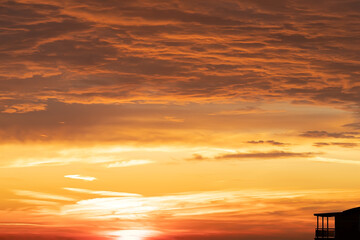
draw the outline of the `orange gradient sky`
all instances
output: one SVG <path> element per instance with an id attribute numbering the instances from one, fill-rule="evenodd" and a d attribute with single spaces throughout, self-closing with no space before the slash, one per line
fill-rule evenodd
<path id="1" fill-rule="evenodd" d="M 0 0 L 0 239 L 79 240 L 304 240 L 313 238 L 315 223 L 313 212 L 339 211 L 360 205 L 360 124 L 359 115 L 360 93 L 360 3 L 356 0 L 139 0 Z"/>

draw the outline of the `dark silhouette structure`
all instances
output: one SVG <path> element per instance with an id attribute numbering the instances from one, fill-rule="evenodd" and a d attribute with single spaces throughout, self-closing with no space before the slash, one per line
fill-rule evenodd
<path id="1" fill-rule="evenodd" d="M 314 214 L 317 218 L 317 224 L 315 232 L 315 240 L 322 240 L 326 239 L 339 240 L 360 240 L 360 207 L 349 209 L 342 212 L 322 213 L 318 213 Z"/>

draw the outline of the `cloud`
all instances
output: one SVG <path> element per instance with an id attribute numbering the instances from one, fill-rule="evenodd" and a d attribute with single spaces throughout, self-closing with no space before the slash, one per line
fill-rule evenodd
<path id="1" fill-rule="evenodd" d="M 285 146 L 289 144 L 285 143 L 279 142 L 273 140 L 269 140 L 263 141 L 265 140 L 261 140 L 257 141 L 247 141 L 247 143 L 252 144 L 268 144 L 276 146 Z"/>
<path id="2" fill-rule="evenodd" d="M 64 163 L 61 158 L 49 158 L 41 160 L 32 158 L 27 158 L 26 160 L 22 160 L 10 161 L 10 163 L 6 164 L 3 165 L 2 168 L 21 168 L 30 167 L 49 166 L 54 166 L 65 165 L 68 163 Z M 67 159 L 68 161 L 72 161 L 74 159 Z"/>
<path id="3" fill-rule="evenodd" d="M 111 168 L 126 167 L 142 165 L 154 163 L 154 161 L 150 160 L 142 159 L 144 160 L 137 159 L 139 160 L 127 160 L 121 161 L 110 163 L 107 166 L 107 168 Z"/>
<path id="4" fill-rule="evenodd" d="M 84 163 L 94 165 L 98 164 L 101 167 L 108 167 L 112 168 L 119 167 L 127 167 L 154 163 L 156 161 L 149 159 L 119 160 L 119 158 L 130 158 L 135 152 L 139 158 L 144 157 L 151 157 L 148 153 L 155 154 L 169 154 L 176 151 L 176 148 L 169 148 L 165 151 L 160 148 L 152 147 L 146 147 L 128 146 L 124 145 L 120 147 L 118 145 L 98 146 L 74 146 L 58 144 L 31 144 L 26 146 L 17 144 L 11 145 L 0 145 L 0 152 L 8 157 L 2 164 L 0 168 L 17 168 L 51 166 L 59 166 L 80 163 Z M 87 181 L 93 181 L 97 178 L 90 176 L 84 176 L 77 174 L 66 174 L 64 178 L 77 179 Z M 18 149 L 21 145 L 21 151 L 14 151 L 14 149 Z"/>
<path id="5" fill-rule="evenodd" d="M 295 157 L 306 158 L 312 157 L 315 153 L 311 152 L 298 153 L 296 152 L 277 151 L 273 151 L 269 152 L 255 152 L 245 153 L 225 154 L 214 157 L 218 160 L 235 159 L 268 159 L 287 158 L 291 158 Z"/>
<path id="6" fill-rule="evenodd" d="M 187 160 L 197 161 L 206 160 L 225 160 L 232 159 L 237 160 L 258 159 L 268 159 L 289 158 L 309 158 L 315 155 L 315 153 L 311 152 L 296 152 L 276 151 L 272 151 L 268 152 L 242 152 L 226 154 L 222 154 L 214 157 L 215 158 L 209 158 L 201 156 L 203 155 L 197 154 L 193 154 L 193 157 Z"/>
<path id="7" fill-rule="evenodd" d="M 360 130 L 360 122 L 356 122 L 352 123 L 343 125 L 343 127 L 347 127 L 352 128 L 356 130 Z"/>
<path id="8" fill-rule="evenodd" d="M 171 122 L 175 122 L 179 123 L 184 122 L 184 119 L 182 119 L 170 116 L 165 116 L 164 119 Z"/>
<path id="9" fill-rule="evenodd" d="M 319 157 L 315 157 L 310 160 L 315 161 L 329 163 L 346 164 L 356 165 L 360 165 L 360 161 L 355 160 L 341 159 L 335 158 Z"/>
<path id="10" fill-rule="evenodd" d="M 10 106 L 5 106 L 5 109 L 0 112 L 4 113 L 25 113 L 35 111 L 42 111 L 46 110 L 47 105 L 42 103 L 43 104 L 18 104 Z"/>
<path id="11" fill-rule="evenodd" d="M 215 192 L 187 193 L 182 193 L 171 195 L 148 197 L 118 197 L 96 198 L 78 201 L 77 204 L 67 205 L 62 208 L 62 214 L 67 214 L 85 218 L 89 216 L 93 218 L 107 219 L 111 218 L 126 219 L 149 219 L 154 214 L 161 216 L 165 216 L 169 215 L 177 218 L 203 216 L 217 214 L 235 213 L 240 210 L 240 206 L 235 203 L 241 202 L 243 198 L 266 199 L 291 199 L 301 197 L 303 193 L 292 193 L 280 192 L 276 193 L 256 192 L 257 191 L 247 193 L 239 191 L 213 191 Z"/>
<path id="12" fill-rule="evenodd" d="M 77 174 L 75 175 L 66 175 L 64 176 L 65 178 L 76 179 L 87 181 L 93 181 L 97 179 L 95 177 L 83 176 Z"/>
<path id="13" fill-rule="evenodd" d="M 276 129 L 282 129 L 286 131 L 303 131 L 303 123 L 310 120 L 314 129 L 323 127 L 323 121 L 327 121 L 334 125 L 339 124 L 339 119 L 350 113 L 328 107 L 291 105 L 291 104 L 276 103 L 275 107 L 272 103 L 266 104 L 266 108 L 272 107 L 286 110 L 285 112 L 264 116 L 260 114 L 246 114 L 238 118 L 231 115 L 209 115 L 209 114 L 229 109 L 240 108 L 248 103 L 243 102 L 218 104 L 212 103 L 203 104 L 189 103 L 184 105 L 159 103 L 155 104 L 138 103 L 108 104 L 70 104 L 48 101 L 46 111 L 29 112 L 22 114 L 8 114 L 0 119 L 0 142 L 33 142 L 44 143 L 67 142 L 71 145 L 75 143 L 104 141 L 115 144 L 122 144 L 127 146 L 140 143 L 145 146 L 160 144 L 167 144 L 204 145 L 212 141 L 212 146 L 218 146 L 231 143 L 235 147 L 240 147 L 244 141 L 255 138 L 259 139 L 264 138 L 271 140 L 284 139 L 271 134 Z M 164 120 L 164 116 L 172 116 L 178 119 L 186 119 L 182 124 Z M 269 136 L 257 136 L 253 135 L 263 131 L 270 132 Z M 108 162 L 115 162 L 120 159 L 115 156 Z M 70 159 L 78 158 L 78 154 L 73 156 L 66 156 Z M 89 155 L 89 160 L 97 157 Z M 63 163 L 54 158 L 59 164 Z M 232 135 L 227 134 L 232 130 Z M 298 113 L 302 115 L 300 119 Z"/>
<path id="14" fill-rule="evenodd" d="M 262 109 L 258 107 L 249 106 L 241 109 L 225 111 L 221 111 L 216 113 L 212 113 L 208 115 L 234 115 L 251 114 L 265 114 L 274 113 L 278 113 L 285 112 L 282 110 L 268 110 Z"/>
<path id="15" fill-rule="evenodd" d="M 140 194 L 128 193 L 121 192 L 103 191 L 98 191 L 85 189 L 75 188 L 69 188 L 65 187 L 64 189 L 70 191 L 80 193 L 88 194 L 92 194 L 104 196 L 119 197 L 138 197 L 142 196 Z"/>
<path id="16" fill-rule="evenodd" d="M 46 206 L 51 205 L 49 206 L 54 205 L 59 205 L 59 202 L 49 201 L 42 200 L 26 199 L 14 199 L 14 201 L 15 201 L 27 204 L 33 205 Z"/>
<path id="17" fill-rule="evenodd" d="M 350 164 L 340 166 L 348 176 L 358 161 L 338 158 L 339 154 L 355 159 L 358 154 L 355 148 L 339 153 L 335 146 L 348 147 L 359 137 L 357 121 L 360 99 L 360 73 L 359 4 L 354 0 L 241 0 L 183 0 L 135 0 L 131 1 L 97 0 L 14 0 L 2 2 L 0 41 L 0 137 L 1 167 L 17 167 L 13 169 L 0 169 L 5 174 L 21 177 L 25 171 L 57 170 L 51 177 L 55 182 L 22 179 L 11 181 L 9 187 L 25 184 L 54 189 L 62 183 L 69 169 L 92 168 L 102 180 L 94 183 L 110 190 L 114 182 L 106 178 L 107 172 L 116 172 L 124 189 L 141 189 L 146 195 L 78 188 L 66 188 L 69 194 L 79 196 L 74 204 L 64 199 L 69 197 L 38 192 L 19 192 L 18 199 L 0 212 L 0 222 L 19 222 L 38 225 L 0 226 L 1 238 L 10 238 L 5 234 L 18 234 L 13 239 L 100 239 L 112 237 L 105 234 L 111 231 L 137 230 L 141 227 L 169 232 L 163 239 L 309 239 L 313 234 L 313 212 L 340 210 L 358 204 L 359 194 L 338 192 L 331 194 L 318 191 L 304 193 L 295 191 L 278 193 L 222 191 L 214 192 L 166 194 L 166 190 L 206 188 L 217 189 L 239 187 L 239 180 L 247 186 L 273 187 L 272 182 L 291 186 L 329 187 L 334 172 L 339 172 L 338 163 Z M 234 169 L 228 160 L 285 159 L 302 159 L 292 162 L 283 175 L 273 175 L 281 168 L 266 169 L 258 162 L 244 164 L 240 180 L 226 174 Z M 180 160 L 163 176 L 156 173 L 158 164 L 146 166 L 145 186 L 136 174 L 145 171 L 142 167 L 119 169 L 123 167 Z M 312 161 L 324 162 L 328 167 L 308 181 L 303 181 L 304 173 L 309 173 L 308 164 L 315 167 L 323 165 Z M 209 165 L 218 166 L 214 175 L 206 163 L 180 162 L 192 153 L 194 161 L 214 161 Z M 318 157 L 312 142 L 319 145 L 330 144 L 326 156 Z M 262 177 L 255 181 L 247 176 L 255 164 Z M 336 186 L 356 187 L 354 181 L 345 177 Z M 265 150 L 273 146 L 287 146 L 286 151 Z M 194 176 L 205 176 L 195 186 L 190 179 Z M 343 125 L 356 130 L 344 131 L 335 127 Z M 161 187 L 152 184 L 164 179 L 165 184 Z M 182 169 L 188 173 L 179 177 L 170 172 L 181 173 Z M 258 151 L 250 150 L 257 147 L 265 148 Z M 28 232 L 36 236 L 22 236 Z M 34 167 L 25 170 L 19 167 Z M 193 236 L 200 231 L 202 236 Z M 324 140 L 338 140 L 333 143 Z"/>
<path id="18" fill-rule="evenodd" d="M 192 160 L 199 161 L 205 160 L 209 160 L 210 159 L 199 154 L 193 154 L 193 157 L 186 159 L 192 161 Z"/>
<path id="19" fill-rule="evenodd" d="M 24 190 L 13 190 L 13 191 L 16 195 L 29 197 L 39 199 L 51 200 L 64 201 L 75 201 L 75 199 L 63 196 L 51 194 L 39 192 Z"/>
<path id="20" fill-rule="evenodd" d="M 316 138 L 343 138 L 356 139 L 358 134 L 357 132 L 335 132 L 331 133 L 326 131 L 308 131 L 301 134 L 299 135 L 303 137 Z"/>
<path id="21" fill-rule="evenodd" d="M 338 146 L 348 148 L 353 148 L 358 146 L 358 143 L 341 142 L 329 142 L 331 143 L 323 142 L 317 142 L 312 145 L 316 147 L 333 146 Z"/>
<path id="22" fill-rule="evenodd" d="M 328 1 L 326 8 L 310 1 L 276 1 L 270 4 L 265 1 L 241 1 L 227 0 L 219 2 L 211 1 L 186 2 L 169 1 L 165 4 L 157 1 L 140 0 L 127 3 L 93 0 L 84 4 L 77 0 L 69 0 L 64 3 L 53 1 L 18 0 L 4 3 L 4 20 L 0 44 L 2 66 L 0 66 L 0 99 L 6 98 L 10 107 L 19 99 L 24 99 L 26 105 L 36 101 L 42 104 L 49 99 L 70 103 L 113 103 L 137 101 L 188 102 L 263 99 L 279 99 L 296 103 L 314 103 L 341 106 L 359 103 L 359 90 L 354 79 L 358 79 L 358 39 L 355 33 L 359 20 L 354 16 L 357 5 L 351 2 Z M 242 115 L 246 109 L 218 112 L 227 115 Z M 256 112 L 248 108 L 248 112 Z"/>
<path id="23" fill-rule="evenodd" d="M 121 230 L 147 230 L 158 231 L 160 239 L 168 239 L 173 236 L 185 238 L 193 236 L 197 229 L 202 229 L 202 237 L 213 236 L 219 239 L 227 239 L 227 236 L 237 236 L 245 239 L 273 239 L 274 236 L 282 238 L 292 236 L 299 236 L 299 232 L 313 234 L 314 223 L 313 212 L 321 212 L 343 210 L 354 205 L 359 195 L 359 191 L 330 190 L 289 191 L 267 191 L 259 190 L 191 192 L 153 196 L 103 197 L 79 200 L 75 203 L 68 203 L 55 208 L 46 204 L 37 206 L 36 211 L 30 212 L 22 208 L 10 211 L 1 211 L 0 221 L 1 237 L 7 234 L 14 234 L 19 237 L 19 232 L 35 232 L 40 236 L 66 236 L 84 240 L 90 232 L 94 238 L 101 236 L 106 238 L 119 237 Z M 21 221 L 10 221 L 17 216 L 21 216 Z M 257 235 L 258 231 L 262 231 L 262 238 Z M 61 235 L 65 233 L 72 233 L 69 235 Z M 129 233 L 137 233 L 133 231 Z"/>

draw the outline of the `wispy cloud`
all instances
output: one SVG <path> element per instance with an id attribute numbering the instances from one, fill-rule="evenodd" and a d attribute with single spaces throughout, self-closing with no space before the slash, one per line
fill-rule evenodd
<path id="1" fill-rule="evenodd" d="M 13 199 L 11 200 L 27 204 L 43 206 L 53 205 L 57 205 L 61 204 L 59 202 L 51 201 L 40 200 L 28 199 Z"/>
<path id="2" fill-rule="evenodd" d="M 255 152 L 242 152 L 218 155 L 214 157 L 205 157 L 199 154 L 194 154 L 192 158 L 186 159 L 189 160 L 193 160 L 197 161 L 202 160 L 229 160 L 227 159 L 236 160 L 259 159 L 268 159 L 289 158 L 297 158 L 295 157 L 303 158 L 307 158 L 311 157 L 317 153 L 311 152 L 297 152 L 279 151 L 261 152 L 257 152 L 253 151 Z"/>
<path id="3" fill-rule="evenodd" d="M 130 193 L 121 192 L 105 191 L 100 191 L 84 189 L 76 188 L 70 188 L 66 187 L 63 189 L 70 191 L 79 193 L 90 194 L 105 196 L 120 197 L 141 197 L 141 195 L 140 194 Z"/>
<path id="4" fill-rule="evenodd" d="M 353 122 L 355 123 L 351 123 L 343 125 L 343 127 L 348 127 L 356 130 L 360 130 L 360 122 Z"/>
<path id="5" fill-rule="evenodd" d="M 258 158 L 259 159 L 266 159 L 287 158 L 292 158 L 294 157 L 307 158 L 312 156 L 316 153 L 310 152 L 296 152 L 276 151 L 273 151 L 269 152 L 257 152 L 243 153 L 227 154 L 219 155 L 214 158 L 219 160 L 226 159 L 254 159 Z"/>
<path id="6" fill-rule="evenodd" d="M 135 219 L 149 218 L 154 214 L 168 214 L 175 215 L 180 212 L 183 216 L 188 215 L 194 215 L 196 211 L 201 211 L 197 214 L 203 214 L 206 208 L 208 213 L 211 213 L 213 208 L 218 209 L 227 202 L 237 201 L 237 192 L 207 192 L 205 193 L 187 193 L 183 194 L 154 197 L 129 197 L 125 198 L 121 197 L 97 198 L 79 201 L 74 205 L 66 205 L 62 210 L 63 214 L 73 214 L 87 218 L 104 218 Z M 221 211 L 227 212 L 227 208 Z"/>
<path id="7" fill-rule="evenodd" d="M 313 213 L 327 211 L 330 206 L 332 210 L 340 210 L 353 205 L 359 195 L 359 191 L 326 190 L 272 191 L 256 190 L 191 192 L 147 197 L 143 196 L 130 197 L 103 197 L 86 199 L 60 206 L 55 208 L 46 204 L 40 205 L 40 201 L 35 212 L 26 211 L 22 208 L 16 211 L 8 212 L 0 211 L 0 221 L 5 223 L 3 231 L 8 233 L 10 225 L 17 230 L 36 226 L 39 233 L 43 230 L 36 225 L 40 222 L 47 223 L 44 231 L 48 229 L 55 232 L 58 225 L 63 229 L 71 229 L 73 234 L 84 230 L 107 237 L 140 236 L 146 233 L 138 230 L 149 230 L 165 236 L 177 233 L 178 237 L 201 228 L 203 234 L 217 233 L 221 235 L 228 234 L 238 234 L 242 236 L 246 234 L 253 234 L 261 230 L 266 235 L 272 233 L 271 229 L 276 228 L 278 233 L 282 234 L 291 232 L 297 237 L 299 227 L 310 231 L 313 227 Z M 17 222 L 9 220 L 22 215 L 22 221 Z M 262 222 L 255 221 L 261 216 Z M 164 223 L 158 219 L 167 219 Z M 224 226 L 232 226 L 233 228 L 224 228 Z M 55 215 L 57 222 L 53 221 Z M 122 230 L 135 230 L 127 232 Z M 332 200 L 329 206 L 329 198 Z M 78 224 L 73 226 L 74 221 Z"/>
<path id="8" fill-rule="evenodd" d="M 127 160 L 115 162 L 111 163 L 107 165 L 107 168 L 127 167 L 141 165 L 150 164 L 155 162 L 151 160 L 145 160 L 147 159 L 142 160 L 138 159 L 140 160 Z"/>
<path id="9" fill-rule="evenodd" d="M 346 142 L 317 142 L 313 144 L 313 146 L 318 147 L 335 146 L 337 146 L 347 148 L 353 148 L 358 146 L 358 143 Z"/>
<path id="10" fill-rule="evenodd" d="M 207 219 L 207 216 L 221 216 L 233 216 L 236 218 L 249 215 L 254 217 L 262 215 L 270 214 L 275 211 L 279 211 L 283 212 L 298 208 L 302 204 L 290 204 L 286 206 L 282 206 L 285 199 L 294 199 L 310 203 L 309 198 L 312 199 L 312 194 L 325 195 L 328 191 L 292 191 L 288 192 L 284 191 L 270 191 L 251 190 L 247 191 L 225 191 L 182 193 L 171 195 L 148 197 L 118 197 L 96 198 L 78 201 L 76 204 L 66 205 L 61 210 L 62 214 L 80 217 L 78 218 L 111 219 L 135 220 L 145 219 L 147 220 L 161 216 L 174 219 L 178 218 L 197 217 L 197 219 Z M 254 204 L 261 200 L 262 204 Z M 292 214 L 299 214 L 299 211 Z"/>
<path id="11" fill-rule="evenodd" d="M 0 164 L 0 168 L 19 168 L 32 167 L 57 166 L 66 165 L 77 162 L 85 162 L 88 164 L 99 164 L 105 167 L 124 167 L 154 163 L 155 161 L 147 159 L 119 160 L 136 152 L 144 152 L 144 157 L 152 157 L 147 153 L 152 152 L 163 153 L 177 151 L 177 148 L 168 148 L 164 147 L 163 149 L 156 147 L 152 148 L 152 147 L 145 148 L 139 147 L 129 147 L 125 146 L 119 147 L 110 146 L 96 147 L 75 147 L 77 146 L 71 147 L 67 146 L 47 144 L 48 145 L 34 144 L 21 147 L 24 151 L 16 152 L 11 151 L 10 148 L 17 148 L 17 144 L 15 144 L 6 148 L 0 146 L 0 151 L 3 153 L 7 152 L 8 159 Z M 96 180 L 91 176 L 82 176 L 79 174 L 66 174 L 66 178 L 80 179 L 84 177 L 84 180 L 92 181 L 91 179 Z"/>
<path id="12" fill-rule="evenodd" d="M 184 119 L 177 118 L 172 116 L 166 116 L 163 118 L 167 121 L 171 122 L 180 123 L 184 122 Z"/>
<path id="13" fill-rule="evenodd" d="M 76 174 L 74 175 L 65 175 L 64 177 L 66 178 L 75 179 L 87 181 L 93 181 L 97 179 L 94 177 L 87 176 L 83 176 Z"/>
<path id="14" fill-rule="evenodd" d="M 314 157 L 316 158 L 312 158 L 309 160 L 315 161 L 329 163 L 346 164 L 360 165 L 360 161 L 355 160 L 341 159 L 335 158 L 319 157 Z"/>
<path id="15" fill-rule="evenodd" d="M 299 135 L 303 137 L 316 138 L 337 138 L 354 139 L 358 138 L 360 137 L 356 136 L 360 134 L 357 132 L 336 132 L 318 131 L 308 131 L 301 134 Z"/>
<path id="16" fill-rule="evenodd" d="M 252 140 L 253 141 L 247 141 L 247 143 L 252 144 L 268 144 L 276 146 L 286 146 L 290 144 L 285 143 L 272 140 L 260 140 L 256 141 Z"/>
<path id="17" fill-rule="evenodd" d="M 214 113 L 210 113 L 209 115 L 230 115 L 228 116 L 235 115 L 239 115 L 256 114 L 266 114 L 275 113 L 279 113 L 286 112 L 283 110 L 268 110 L 257 107 L 254 107 L 250 106 L 243 108 L 234 110 L 222 111 Z"/>
<path id="18" fill-rule="evenodd" d="M 75 199 L 69 197 L 58 195 L 51 194 L 47 193 L 38 192 L 25 190 L 13 190 L 14 193 L 19 196 L 24 196 L 33 198 L 38 199 L 52 200 L 67 201 L 75 201 Z"/>
<path id="19" fill-rule="evenodd" d="M 23 104 L 16 104 L 9 106 L 5 106 L 5 109 L 0 112 L 4 113 L 24 113 L 36 111 L 41 111 L 46 110 L 47 104 L 41 103 L 25 103 Z"/>
<path id="20" fill-rule="evenodd" d="M 68 164 L 62 160 L 64 159 L 58 158 L 48 158 L 40 160 L 38 159 L 30 158 L 26 158 L 26 159 L 14 161 L 7 165 L 1 167 L 4 168 L 23 168 L 30 167 L 49 166 L 58 166 Z M 69 163 L 72 159 L 67 159 Z"/>

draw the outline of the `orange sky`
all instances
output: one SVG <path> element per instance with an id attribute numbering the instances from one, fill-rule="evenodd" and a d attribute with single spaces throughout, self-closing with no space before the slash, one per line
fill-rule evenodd
<path id="1" fill-rule="evenodd" d="M 304 240 L 313 238 L 315 223 L 313 212 L 339 211 L 359 206 L 360 134 L 359 106 L 360 100 L 360 6 L 358 0 L 166 0 L 11 0 L 0 0 L 0 213 L 0 239 L 119 240 Z"/>

